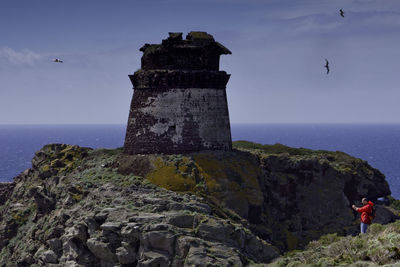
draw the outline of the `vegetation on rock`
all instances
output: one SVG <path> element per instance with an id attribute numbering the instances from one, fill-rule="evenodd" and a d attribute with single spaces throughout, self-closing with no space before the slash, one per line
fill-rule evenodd
<path id="1" fill-rule="evenodd" d="M 384 226 L 374 224 L 369 235 L 357 237 L 340 237 L 357 233 L 359 225 L 358 217 L 349 206 L 364 196 L 380 197 L 389 195 L 390 191 L 383 175 L 364 161 L 340 152 L 318 151 L 290 148 L 278 144 L 269 146 L 237 141 L 232 152 L 205 152 L 182 155 L 125 155 L 121 149 L 92 149 L 58 144 L 48 145 L 36 153 L 32 161 L 32 167 L 15 178 L 12 186 L 2 186 L 4 203 L 0 207 L 0 266 L 50 265 L 59 266 L 79 264 L 85 266 L 147 266 L 160 265 L 189 266 L 207 264 L 211 266 L 253 266 L 269 262 L 283 252 L 292 251 L 272 264 L 307 264 L 321 255 L 321 267 L 330 262 L 337 264 L 348 263 L 352 260 L 388 263 L 396 261 L 397 253 L 389 244 L 398 241 L 398 222 Z M 376 223 L 391 223 L 397 218 L 398 200 L 389 197 L 390 206 L 378 205 Z M 359 249 L 361 254 L 343 254 L 342 258 L 330 258 L 328 246 L 339 247 L 340 242 L 352 244 L 349 250 Z M 361 252 L 372 249 L 358 244 L 373 233 L 377 236 L 374 244 L 380 242 L 375 254 Z M 332 217 L 325 216 L 327 210 L 333 211 Z M 386 253 L 384 258 L 377 259 L 378 253 Z M 306 247 L 304 253 L 294 250 Z"/>
<path id="2" fill-rule="evenodd" d="M 400 220 L 387 225 L 375 224 L 371 225 L 367 234 L 363 234 L 355 236 L 347 236 L 343 237 L 336 234 L 329 234 L 321 237 L 319 240 L 310 242 L 304 251 L 293 251 L 289 252 L 283 257 L 278 258 L 272 263 L 267 266 L 321 266 L 381 266 L 387 264 L 400 263 Z"/>

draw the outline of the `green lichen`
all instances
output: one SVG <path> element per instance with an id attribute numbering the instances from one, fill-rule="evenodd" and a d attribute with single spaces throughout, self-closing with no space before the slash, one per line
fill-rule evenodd
<path id="1" fill-rule="evenodd" d="M 233 144 L 233 148 L 239 150 L 248 151 L 255 154 L 268 155 L 280 155 L 297 156 L 299 159 L 315 157 L 317 159 L 328 162 L 334 162 L 344 169 L 348 167 L 352 168 L 354 164 L 358 162 L 362 162 L 362 160 L 353 157 L 343 152 L 339 151 L 315 150 L 303 148 L 295 148 L 286 146 L 278 143 L 273 145 L 265 145 L 251 142 L 247 141 L 234 141 Z"/>
<path id="2" fill-rule="evenodd" d="M 233 143 L 233 148 L 243 150 L 249 150 L 262 152 L 266 154 L 284 154 L 286 153 L 290 155 L 301 155 L 324 154 L 331 154 L 336 153 L 324 150 L 314 150 L 303 148 L 294 148 L 283 145 L 278 143 L 273 145 L 264 145 L 252 142 L 246 141 L 236 141 L 234 142 Z"/>
<path id="3" fill-rule="evenodd" d="M 20 226 L 26 223 L 30 217 L 30 216 L 36 208 L 35 205 L 31 205 L 33 206 L 30 206 L 25 209 L 21 209 L 14 211 L 11 212 L 11 217 L 13 218 L 13 222 L 17 225 Z"/>
<path id="4" fill-rule="evenodd" d="M 111 183 L 114 185 L 124 187 L 128 187 L 134 184 L 143 182 L 143 178 L 138 176 L 132 175 L 123 175 L 118 173 L 116 169 L 108 168 L 104 167 L 104 164 L 95 164 L 89 167 L 78 173 L 76 178 L 88 187 L 91 184 L 102 184 Z"/>

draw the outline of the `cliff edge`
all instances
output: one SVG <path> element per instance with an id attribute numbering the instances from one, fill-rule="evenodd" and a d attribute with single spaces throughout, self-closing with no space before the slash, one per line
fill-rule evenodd
<path id="1" fill-rule="evenodd" d="M 243 141 L 234 143 L 234 150 L 192 153 L 183 155 L 129 155 L 122 153 L 122 149 L 92 149 L 60 144 L 45 145 L 32 159 L 32 167 L 14 178 L 14 182 L 0 185 L 0 262 L 2 266 L 130 266 L 205 266 L 242 266 L 269 262 L 288 250 L 303 248 L 312 240 L 329 233 L 348 235 L 358 233 L 358 218 L 351 208 L 351 204 L 358 202 L 363 195 L 373 199 L 390 195 L 389 187 L 383 175 L 364 161 L 340 152 L 318 151 L 290 148 L 279 144 L 268 146 Z M 385 205 L 378 205 L 378 214 L 376 222 L 389 223 L 397 219 L 396 211 Z"/>

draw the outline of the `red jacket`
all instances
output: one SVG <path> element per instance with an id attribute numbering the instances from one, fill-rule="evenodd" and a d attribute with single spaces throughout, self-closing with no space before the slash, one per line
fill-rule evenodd
<path id="1" fill-rule="evenodd" d="M 357 208 L 357 212 L 361 213 L 361 222 L 365 223 L 366 224 L 371 224 L 371 220 L 369 216 L 372 214 L 372 208 L 374 205 L 371 201 L 367 201 L 369 202 L 364 206 L 360 208 Z"/>

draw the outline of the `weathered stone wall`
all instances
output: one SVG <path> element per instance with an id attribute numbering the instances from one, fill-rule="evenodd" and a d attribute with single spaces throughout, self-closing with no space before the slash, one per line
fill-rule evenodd
<path id="1" fill-rule="evenodd" d="M 226 85 L 230 76 L 223 71 L 219 71 L 219 58 L 221 54 L 227 54 L 231 52 L 215 41 L 211 35 L 201 32 L 190 32 L 184 41 L 181 33 L 170 33 L 170 37 L 159 44 L 145 44 L 140 50 L 144 53 L 142 59 L 142 68 L 129 76 L 134 87 L 124 147 L 125 153 L 134 154 L 163 153 L 167 154 L 184 153 L 207 150 L 231 150 L 232 146 L 229 117 L 226 93 Z"/>
<path id="2" fill-rule="evenodd" d="M 229 118 L 226 97 L 226 91 L 222 89 L 204 88 L 193 88 L 187 89 L 175 88 L 173 89 L 147 90 L 135 90 L 132 101 L 128 125 L 127 133 L 135 133 L 135 135 L 127 135 L 125 145 L 125 150 L 137 153 L 182 153 L 194 151 L 209 150 L 231 150 L 231 136 Z"/>

